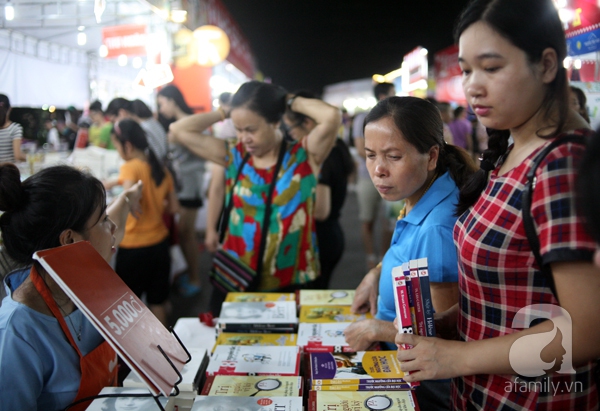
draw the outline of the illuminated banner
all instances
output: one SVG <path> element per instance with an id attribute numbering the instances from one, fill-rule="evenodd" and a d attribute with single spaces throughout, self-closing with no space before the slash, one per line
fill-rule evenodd
<path id="1" fill-rule="evenodd" d="M 600 28 L 592 31 L 577 35 L 573 37 L 567 39 L 567 47 L 569 56 L 576 56 L 597 51 L 600 51 Z"/>
<path id="2" fill-rule="evenodd" d="M 571 12 L 571 17 L 567 23 L 566 37 L 569 38 L 600 28 L 600 9 L 597 0 L 569 0 L 566 9 Z"/>
<path id="3" fill-rule="evenodd" d="M 413 84 L 421 80 L 427 80 L 428 72 L 428 65 L 427 54 L 422 53 L 423 47 L 417 47 L 411 52 L 404 56 L 403 62 L 407 65 L 408 73 L 408 84 Z"/>
<path id="4" fill-rule="evenodd" d="M 220 0 L 207 0 L 208 24 L 216 26 L 220 28 L 226 33 L 229 38 L 230 44 L 230 51 L 227 60 L 235 66 L 250 78 L 253 78 L 255 70 L 253 58 L 249 44 L 236 23 Z"/>
<path id="5" fill-rule="evenodd" d="M 466 100 L 462 86 L 462 75 L 458 59 L 459 49 L 457 45 L 453 45 L 436 53 L 434 57 L 434 68 L 436 84 L 435 89 L 435 96 L 438 101 L 455 102 L 465 105 Z"/>
<path id="6" fill-rule="evenodd" d="M 104 27 L 102 30 L 102 43 L 107 47 L 108 51 L 107 58 L 113 58 L 123 54 L 129 56 L 147 55 L 146 49 L 148 38 L 146 31 L 146 25 L 123 25 L 121 26 Z"/>

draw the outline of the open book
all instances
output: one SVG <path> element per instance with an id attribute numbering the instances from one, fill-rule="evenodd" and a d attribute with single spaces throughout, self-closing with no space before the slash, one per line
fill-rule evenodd
<path id="1" fill-rule="evenodd" d="M 178 379 L 177 373 L 159 350 L 159 345 L 180 373 L 188 358 L 186 352 L 174 336 L 170 333 L 129 288 L 98 253 L 89 242 L 82 241 L 73 244 L 36 252 L 34 257 L 109 343 L 119 355 L 144 381 L 154 395 L 162 394 L 168 397 Z"/>

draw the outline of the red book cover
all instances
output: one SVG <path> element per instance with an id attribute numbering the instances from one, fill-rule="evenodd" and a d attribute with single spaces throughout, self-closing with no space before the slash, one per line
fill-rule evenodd
<path id="1" fill-rule="evenodd" d="M 36 252 L 34 256 L 68 296 L 130 367 L 135 369 L 146 381 L 151 383 L 148 388 L 157 396 L 159 392 L 168 397 L 179 377 L 158 349 L 159 345 L 180 372 L 188 358 L 183 348 L 176 339 L 149 310 L 112 269 L 108 263 L 99 255 L 89 242 L 82 241 L 73 244 Z"/>
<path id="2" fill-rule="evenodd" d="M 421 287 L 419 279 L 418 268 L 418 260 L 409 260 L 409 266 L 411 278 L 411 283 L 413 295 L 413 300 L 415 308 L 416 318 L 417 322 L 416 326 L 416 334 L 423 336 L 426 336 L 425 320 Z"/>
<path id="3" fill-rule="evenodd" d="M 409 301 L 403 267 L 407 263 L 405 263 L 392 269 L 392 274 L 394 290 L 394 295 L 396 306 L 396 313 L 399 320 L 399 324 L 400 328 L 399 332 L 413 334 L 413 328 Z"/>

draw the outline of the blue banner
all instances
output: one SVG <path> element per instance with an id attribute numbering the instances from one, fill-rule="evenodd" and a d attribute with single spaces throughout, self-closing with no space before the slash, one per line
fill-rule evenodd
<path id="1" fill-rule="evenodd" d="M 569 56 L 575 56 L 597 51 L 600 51 L 600 28 L 592 31 L 572 37 L 567 39 L 567 47 Z"/>

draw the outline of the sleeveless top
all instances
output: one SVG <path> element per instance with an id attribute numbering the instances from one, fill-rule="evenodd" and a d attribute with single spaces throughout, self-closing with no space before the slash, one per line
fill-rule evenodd
<path id="1" fill-rule="evenodd" d="M 288 143 L 273 195 L 272 207 L 264 256 L 262 273 L 259 280 L 258 289 L 262 291 L 280 289 L 290 285 L 303 284 L 316 279 L 319 274 L 319 267 L 314 216 L 314 205 L 317 181 L 309 162 L 307 153 L 300 143 Z M 245 165 L 233 190 L 233 203 L 223 248 L 252 268 L 256 269 L 266 201 L 275 166 L 264 169 L 255 168 L 251 156 Z M 226 168 L 226 205 L 230 200 L 232 186 L 246 152 L 243 144 L 230 145 Z"/>

